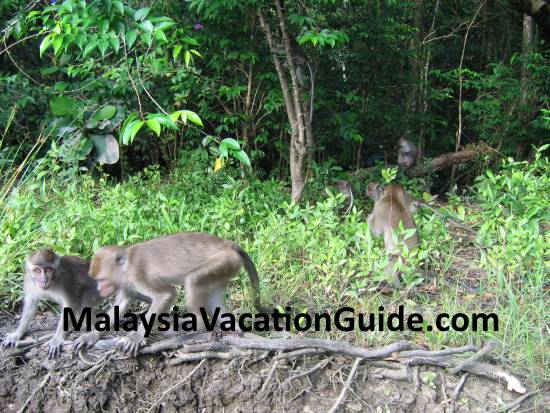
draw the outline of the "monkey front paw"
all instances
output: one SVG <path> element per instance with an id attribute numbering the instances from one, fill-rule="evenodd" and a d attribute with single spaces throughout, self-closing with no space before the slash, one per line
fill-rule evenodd
<path id="1" fill-rule="evenodd" d="M 49 341 L 48 348 L 48 359 L 53 359 L 57 357 L 60 353 L 63 347 L 64 342 L 64 338 L 58 338 L 54 337 Z"/>
<path id="2" fill-rule="evenodd" d="M 98 335 L 94 332 L 89 332 L 84 334 L 83 334 L 76 339 L 73 344 L 73 351 L 79 351 L 85 349 L 89 349 L 93 347 L 98 340 L 99 339 Z"/>
<path id="3" fill-rule="evenodd" d="M 9 333 L 7 334 L 2 342 L 2 346 L 5 348 L 9 348 L 16 347 L 17 343 L 20 339 L 20 335 L 14 332 L 15 333 Z"/>
<path id="4" fill-rule="evenodd" d="M 143 336 L 137 332 L 135 332 L 124 338 L 121 345 L 124 353 L 129 354 L 135 357 L 138 355 L 138 351 L 142 344 L 145 340 Z"/>

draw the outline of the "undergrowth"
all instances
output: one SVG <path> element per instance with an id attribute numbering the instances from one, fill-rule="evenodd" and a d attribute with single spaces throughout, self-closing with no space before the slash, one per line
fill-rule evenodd
<path id="1" fill-rule="evenodd" d="M 238 242 L 251 255 L 260 272 L 263 301 L 273 306 L 292 306 L 295 312 L 312 311 L 334 311 L 341 306 L 350 306 L 358 311 L 375 312 L 383 304 L 388 312 L 403 303 L 406 312 L 419 311 L 429 320 L 442 311 L 452 313 L 495 312 L 499 317 L 499 331 L 431 332 L 357 332 L 353 338 L 364 345 L 377 345 L 400 339 L 410 339 L 433 348 L 490 340 L 499 341 L 505 356 L 535 383 L 548 379 L 548 288 L 548 259 L 550 251 L 548 194 L 550 189 L 549 163 L 540 151 L 533 163 L 504 162 L 499 172 L 489 172 L 479 178 L 467 202 L 453 196 L 444 211 L 468 222 L 479 231 L 469 250 L 469 267 L 455 267 L 458 258 L 465 249 L 460 235 L 449 230 L 443 219 L 429 212 L 422 212 L 416 217 L 422 243 L 419 253 L 409 259 L 412 266 L 423 262 L 423 266 L 438 275 L 437 288 L 430 293 L 418 292 L 407 295 L 403 292 L 385 298 L 376 291 L 377 283 L 387 262 L 381 240 L 371 236 L 366 220 L 370 208 L 355 208 L 347 215 L 342 214 L 343 197 L 328 194 L 315 203 L 292 204 L 278 181 L 237 180 L 222 171 L 212 175 L 201 171 L 200 165 L 190 163 L 165 177 L 156 168 L 150 168 L 122 183 L 116 183 L 106 177 L 93 177 L 88 174 L 59 175 L 59 166 L 52 162 L 33 171 L 30 177 L 1 191 L 7 193 L 0 210 L 0 303 L 5 309 L 21 298 L 23 262 L 27 253 L 48 244 L 60 253 L 89 257 L 102 245 L 132 243 L 180 231 L 204 231 Z M 241 311 L 251 309 L 247 282 L 242 276 L 234 282 L 230 292 L 231 308 Z M 461 272 L 474 268 L 478 277 L 475 289 L 462 289 Z M 332 330 L 318 335 L 341 339 L 343 334 Z M 410 266 L 403 271 L 410 275 L 414 272 Z"/>

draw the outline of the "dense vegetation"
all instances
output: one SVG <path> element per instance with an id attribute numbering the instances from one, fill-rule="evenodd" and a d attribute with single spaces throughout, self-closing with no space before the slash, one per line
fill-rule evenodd
<path id="1" fill-rule="evenodd" d="M 548 285 L 550 168 L 548 159 L 550 70 L 547 33 L 504 1 L 464 2 L 333 1 L 281 2 L 202 0 L 184 2 L 100 0 L 96 1 L 1 1 L 2 39 L 0 54 L 0 305 L 8 308 L 21 297 L 21 263 L 28 252 L 48 243 L 58 251 L 90 257 L 101 245 L 130 243 L 178 231 L 207 231 L 237 241 L 252 255 L 262 278 L 263 299 L 277 306 L 291 305 L 296 312 L 330 310 L 346 305 L 367 311 L 404 304 L 407 311 L 419 311 L 429 317 L 440 312 L 496 312 L 500 317 L 500 331 L 406 333 L 410 338 L 434 348 L 497 339 L 506 358 L 534 384 L 548 380 Z M 433 291 L 384 297 L 375 289 L 387 260 L 381 240 L 372 237 L 366 219 L 372 205 L 364 199 L 365 178 L 383 181 L 397 180 L 419 198 L 425 191 L 447 193 L 443 214 L 465 222 L 477 231 L 473 237 L 428 210 L 416 215 L 422 246 L 404 268 L 404 281 L 411 286 L 419 280 L 413 269 L 419 263 L 440 276 Z M 464 165 L 413 179 L 377 163 L 396 164 L 396 141 L 402 135 L 416 142 L 423 158 L 430 159 L 483 141 L 490 149 Z M 284 40 L 296 39 L 308 59 L 302 86 L 296 66 L 283 58 L 290 44 Z M 356 204 L 348 215 L 342 213 L 343 196 L 334 192 L 334 182 L 343 177 L 354 182 Z M 358 343 L 379 344 L 400 338 L 395 332 L 356 334 Z M 236 281 L 230 295 L 234 307 L 249 305 L 246 283 Z"/>

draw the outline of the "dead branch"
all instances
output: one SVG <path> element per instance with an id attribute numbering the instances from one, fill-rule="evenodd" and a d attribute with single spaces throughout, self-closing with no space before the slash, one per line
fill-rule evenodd
<path id="1" fill-rule="evenodd" d="M 399 341 L 389 345 L 373 349 L 366 349 L 359 347 L 353 346 L 343 342 L 312 338 L 298 339 L 277 339 L 255 338 L 244 338 L 232 336 L 225 336 L 221 340 L 234 346 L 253 349 L 272 350 L 294 350 L 308 348 L 316 348 L 325 350 L 332 353 L 337 353 L 353 357 L 360 357 L 366 359 L 373 359 L 389 357 L 394 353 L 412 348 L 417 347 L 414 343 L 403 341 Z"/>
<path id="2" fill-rule="evenodd" d="M 529 398 L 534 395 L 538 394 L 541 390 L 535 390 L 537 391 L 532 391 L 520 397 L 506 406 L 493 410 L 492 410 L 488 413 L 500 413 L 504 412 L 513 411 L 512 409 L 513 409 L 520 406 L 523 401 Z"/>
<path id="3" fill-rule="evenodd" d="M 327 350 L 313 348 L 311 349 L 303 349 L 295 351 L 291 351 L 284 353 L 277 354 L 277 355 L 273 357 L 273 360 L 290 359 L 291 359 L 307 355 L 308 356 L 325 354 Z"/>
<path id="4" fill-rule="evenodd" d="M 461 362 L 450 371 L 454 375 L 465 369 L 466 366 L 476 363 L 483 357 L 492 351 L 496 347 L 496 343 L 489 343 L 480 350 L 473 355 L 467 359 Z"/>
<path id="5" fill-rule="evenodd" d="M 338 397 L 329 411 L 329 413 L 335 413 L 340 405 L 343 401 L 355 375 L 357 368 L 362 360 L 360 357 L 356 358 L 354 363 L 342 390 Z"/>
<path id="6" fill-rule="evenodd" d="M 451 355 L 458 354 L 475 351 L 479 351 L 479 347 L 472 345 L 467 345 L 462 347 L 433 351 L 423 350 L 403 351 L 399 353 L 399 357 L 438 357 Z"/>
<path id="7" fill-rule="evenodd" d="M 152 412 L 163 400 L 166 396 L 168 394 L 189 380 L 204 363 L 206 361 L 203 359 L 186 377 L 169 388 L 163 392 L 153 405 L 149 408 L 148 413 Z"/>
<path id="8" fill-rule="evenodd" d="M 51 376 L 50 373 L 47 373 L 42 381 L 39 386 L 35 388 L 31 394 L 26 400 L 24 404 L 22 406 L 16 413 L 20 413 L 24 412 L 30 402 L 34 397 L 34 396 L 49 380 Z"/>

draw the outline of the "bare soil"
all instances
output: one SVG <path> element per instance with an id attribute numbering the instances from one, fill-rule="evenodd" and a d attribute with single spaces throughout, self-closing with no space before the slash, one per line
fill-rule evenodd
<path id="1" fill-rule="evenodd" d="M 46 346 L 42 345 L 23 355 L 12 349 L 0 349 L 2 364 L 0 378 L 0 412 L 98 412 L 102 411 L 139 412 L 318 412 L 329 411 L 341 393 L 354 360 L 343 356 L 310 355 L 288 360 L 273 361 L 271 353 L 255 359 L 210 360 L 173 365 L 171 355 L 167 353 L 130 358 L 117 351 L 105 360 L 98 360 L 101 354 L 88 353 L 80 357 L 66 350 L 57 360 L 46 360 Z M 516 400 L 520 396 L 506 390 L 506 385 L 469 375 L 455 403 L 450 401 L 462 375 L 454 376 L 439 367 L 404 367 L 400 370 L 393 370 L 386 361 L 360 363 L 337 411 L 343 412 L 485 412 L 502 407 Z M 521 403 L 519 411 L 544 412 L 550 404 L 549 394 L 540 393 Z M 55 317 L 46 313 L 32 325 L 31 336 L 37 337 L 55 328 Z M 0 315 L 0 335 L 14 328 L 16 319 Z"/>

